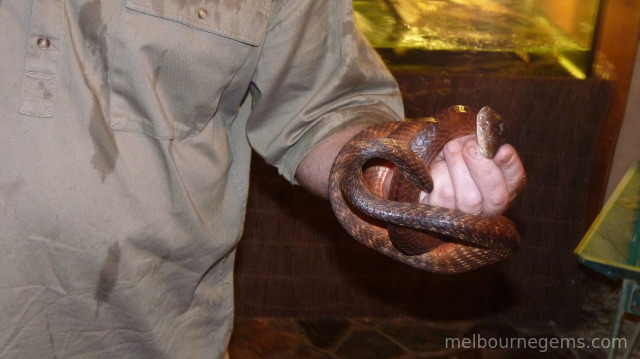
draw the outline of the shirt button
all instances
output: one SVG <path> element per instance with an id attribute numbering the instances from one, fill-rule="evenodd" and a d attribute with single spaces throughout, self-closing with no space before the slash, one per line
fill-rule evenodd
<path id="1" fill-rule="evenodd" d="M 48 38 L 44 37 L 41 37 L 37 39 L 37 45 L 39 48 L 44 50 L 49 48 L 50 46 L 50 41 Z"/>
<path id="2" fill-rule="evenodd" d="M 207 9 L 203 7 L 199 7 L 197 10 L 197 16 L 201 19 L 203 19 L 207 17 L 208 15 L 208 11 Z"/>

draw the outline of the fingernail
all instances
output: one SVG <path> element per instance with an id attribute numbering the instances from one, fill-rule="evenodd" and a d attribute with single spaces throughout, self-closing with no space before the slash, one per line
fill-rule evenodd
<path id="1" fill-rule="evenodd" d="M 500 160 L 500 164 L 506 165 L 512 161 L 513 155 L 511 154 L 507 154 L 509 155 L 502 156 Z"/>
<path id="2" fill-rule="evenodd" d="M 478 149 L 477 147 L 473 145 L 469 145 L 467 148 L 467 152 L 472 158 L 476 158 L 478 154 Z"/>
<path id="3" fill-rule="evenodd" d="M 449 141 L 446 146 L 448 151 L 451 153 L 457 153 L 461 151 L 461 146 L 460 142 L 453 140 L 455 141 Z"/>

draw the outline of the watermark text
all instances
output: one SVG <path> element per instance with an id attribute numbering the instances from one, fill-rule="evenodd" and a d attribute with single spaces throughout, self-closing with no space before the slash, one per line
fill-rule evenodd
<path id="1" fill-rule="evenodd" d="M 522 337 L 500 338 L 486 338 L 478 334 L 474 334 L 470 337 L 458 338 L 446 338 L 445 341 L 446 348 L 471 349 L 526 349 L 537 350 L 541 352 L 557 349 L 607 349 L 611 348 L 622 349 L 626 349 L 627 342 L 626 338 L 595 338 L 591 339 L 583 338 L 534 337 L 526 338 Z"/>

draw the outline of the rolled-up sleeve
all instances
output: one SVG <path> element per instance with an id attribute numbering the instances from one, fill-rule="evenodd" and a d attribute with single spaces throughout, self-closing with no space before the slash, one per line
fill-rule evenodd
<path id="1" fill-rule="evenodd" d="M 270 25 L 252 82 L 253 109 L 247 125 L 247 135 L 252 147 L 269 163 L 276 166 L 281 174 L 292 183 L 296 183 L 294 176 L 298 163 L 315 146 L 325 138 L 351 126 L 403 119 L 402 103 L 397 84 L 378 56 L 354 25 L 351 1 L 343 0 L 290 0 L 275 2 Z"/>

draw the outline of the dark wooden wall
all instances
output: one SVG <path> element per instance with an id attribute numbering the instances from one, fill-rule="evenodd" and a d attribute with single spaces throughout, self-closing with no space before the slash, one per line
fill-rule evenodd
<path id="1" fill-rule="evenodd" d="M 329 317 L 390 316 L 404 315 L 438 319 L 451 319 L 487 317 L 517 322 L 555 322 L 566 327 L 575 324 L 579 315 L 585 274 L 572 251 L 601 206 L 617 138 L 624 115 L 629 85 L 640 32 L 640 0 L 603 0 L 602 18 L 597 39 L 596 73 L 612 75 L 614 83 L 592 78 L 585 81 L 565 79 L 438 77 L 397 75 L 404 91 L 408 116 L 427 115 L 440 108 L 456 103 L 478 106 L 491 105 L 511 122 L 511 141 L 519 150 L 528 171 L 528 184 L 510 212 L 520 229 L 524 239 L 523 249 L 506 263 L 462 276 L 438 276 L 407 268 L 361 246 L 347 236 L 334 219 L 328 204 L 284 182 L 275 171 L 259 159 L 254 160 L 250 199 L 245 235 L 239 248 L 236 277 L 236 311 L 239 317 L 262 316 Z"/>
<path id="2" fill-rule="evenodd" d="M 250 197 L 245 233 L 239 248 L 236 276 L 236 312 L 239 317 L 265 316 L 324 317 L 373 317 L 406 316 L 433 319 L 494 318 L 516 323 L 555 322 L 567 327 L 576 324 L 580 313 L 583 273 L 573 252 L 588 225 L 587 219 L 588 201 L 597 142 L 613 92 L 613 83 L 595 78 L 588 79 L 440 76 L 398 74 L 408 117 L 426 116 L 449 105 L 462 104 L 477 107 L 490 105 L 508 121 L 510 129 L 509 141 L 519 150 L 528 173 L 528 184 L 508 213 L 518 226 L 523 238 L 524 248 L 506 263 L 463 275 L 434 275 L 401 265 L 360 245 L 346 235 L 335 219 L 327 203 L 289 185 L 259 159 L 254 159 Z"/>
<path id="3" fill-rule="evenodd" d="M 597 45 L 597 55 L 594 64 L 596 71 L 609 72 L 616 83 L 609 112 L 603 124 L 603 130 L 599 137 L 592 177 L 593 186 L 590 192 L 588 215 L 590 220 L 594 219 L 600 210 L 606 191 L 609 176 L 619 134 L 625 114 L 631 80 L 634 69 L 636 56 L 640 37 L 640 0 L 601 0 L 603 5 L 602 16 Z"/>

